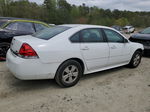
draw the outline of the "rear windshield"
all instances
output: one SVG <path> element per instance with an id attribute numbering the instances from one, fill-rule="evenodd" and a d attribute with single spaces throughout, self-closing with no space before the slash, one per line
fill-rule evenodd
<path id="1" fill-rule="evenodd" d="M 7 21 L 0 21 L 0 27 L 2 27 L 6 22 Z"/>
<path id="2" fill-rule="evenodd" d="M 70 27 L 62 26 L 55 26 L 57 27 L 47 28 L 45 29 L 32 35 L 33 36 L 41 39 L 48 40 L 53 37 L 69 29 L 70 29 Z"/>

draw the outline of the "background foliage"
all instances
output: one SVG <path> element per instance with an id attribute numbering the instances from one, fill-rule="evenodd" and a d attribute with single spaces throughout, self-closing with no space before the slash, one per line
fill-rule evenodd
<path id="1" fill-rule="evenodd" d="M 132 25 L 138 27 L 146 27 L 150 26 L 150 12 L 138 12 L 124 11 L 114 10 L 112 11 L 108 9 L 106 10 L 99 8 L 95 6 L 91 7 L 89 7 L 84 4 L 80 5 L 82 6 L 77 6 L 69 4 L 66 0 L 45 0 L 43 4 L 41 5 L 35 4 L 37 3 L 32 3 L 27 0 L 20 0 L 16 1 L 12 0 L 0 0 L 0 16 L 11 17 L 16 17 L 25 18 L 36 19 L 44 21 L 49 23 L 60 24 L 76 23 L 79 24 L 94 24 L 110 26 L 115 25 L 113 24 L 122 26 L 131 24 Z"/>

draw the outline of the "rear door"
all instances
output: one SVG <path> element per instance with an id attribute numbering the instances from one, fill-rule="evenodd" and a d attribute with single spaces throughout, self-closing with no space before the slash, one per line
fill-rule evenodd
<path id="1" fill-rule="evenodd" d="M 102 33 L 101 29 L 97 28 L 92 28 L 94 29 L 85 29 L 80 32 L 80 42 L 81 42 L 80 46 L 81 52 L 87 65 L 87 66 L 90 71 L 92 70 L 96 70 L 106 66 L 108 62 L 109 52 L 109 47 L 107 41 L 106 43 Z"/>
<path id="2" fill-rule="evenodd" d="M 110 51 L 109 64 L 108 62 L 109 66 L 114 65 L 121 64 L 129 61 L 130 57 L 130 46 L 126 39 L 117 32 L 113 30 L 107 29 L 103 29 L 105 34 L 107 38 L 108 43 Z"/>

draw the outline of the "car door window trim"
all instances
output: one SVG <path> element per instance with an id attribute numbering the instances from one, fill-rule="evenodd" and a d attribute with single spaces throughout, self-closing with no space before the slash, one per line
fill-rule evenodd
<path id="1" fill-rule="evenodd" d="M 113 30 L 105 28 L 102 28 L 102 31 L 105 37 L 107 42 L 110 43 L 127 43 L 126 40 L 128 39 L 126 39 L 121 35 L 117 32 Z M 108 38 L 104 30 L 108 30 L 112 31 L 116 33 L 121 37 L 122 37 L 123 41 L 121 42 L 112 42 L 108 41 Z M 128 40 L 128 42 L 129 42 L 129 41 Z"/>
<path id="2" fill-rule="evenodd" d="M 70 37 L 69 39 L 71 43 L 84 43 L 82 44 L 86 43 L 90 43 L 88 44 L 93 43 L 107 43 L 107 40 L 104 33 L 103 32 L 102 28 L 85 28 L 87 29 L 83 29 L 75 33 L 71 36 Z M 81 32 L 84 30 L 91 30 L 89 29 L 94 29 L 98 30 L 102 37 L 103 41 L 93 42 L 82 42 L 81 39 Z M 70 39 L 77 34 L 78 32 L 79 34 L 79 42 L 74 42 Z"/>

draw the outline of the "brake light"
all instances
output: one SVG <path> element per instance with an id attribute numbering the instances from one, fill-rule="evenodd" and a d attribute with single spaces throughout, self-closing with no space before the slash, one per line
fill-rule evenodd
<path id="1" fill-rule="evenodd" d="M 35 57 L 37 58 L 38 56 L 34 49 L 28 44 L 27 43 L 23 43 L 19 51 L 19 55 L 24 58 Z"/>

